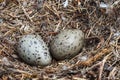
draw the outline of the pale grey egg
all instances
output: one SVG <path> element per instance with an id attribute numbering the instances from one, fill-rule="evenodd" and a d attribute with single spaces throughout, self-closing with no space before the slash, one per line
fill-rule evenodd
<path id="1" fill-rule="evenodd" d="M 50 45 L 50 51 L 52 55 L 55 59 L 60 60 L 71 58 L 77 55 L 78 53 L 79 55 L 79 53 L 82 48 L 84 44 L 84 34 L 81 30 L 75 29 L 67 29 L 63 30 L 57 35 L 55 37 L 51 42 Z"/>
<path id="2" fill-rule="evenodd" d="M 20 57 L 26 62 L 32 65 L 39 65 L 43 66 L 48 65 L 50 64 L 52 59 L 50 54 L 49 51 L 48 47 L 47 46 L 43 40 L 42 40 L 41 36 L 37 35 L 26 35 L 22 36 L 22 37 L 19 41 L 17 47 L 17 51 Z"/>

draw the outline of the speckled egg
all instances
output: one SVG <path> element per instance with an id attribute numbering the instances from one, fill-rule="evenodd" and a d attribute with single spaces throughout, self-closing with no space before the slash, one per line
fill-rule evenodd
<path id="1" fill-rule="evenodd" d="M 40 36 L 38 35 L 26 35 L 22 36 L 22 37 L 19 41 L 17 46 L 17 50 L 20 57 L 26 62 L 32 65 L 37 65 L 44 66 L 50 64 L 52 59 L 50 54 L 49 51 L 48 47 L 47 46 Z"/>
<path id="2" fill-rule="evenodd" d="M 78 53 L 79 55 L 79 53 L 82 48 L 84 44 L 84 34 L 81 30 L 75 29 L 64 29 L 66 30 L 62 30 L 59 34 L 55 36 L 54 40 L 51 41 L 50 46 L 50 51 L 52 55 L 55 59 L 60 60 L 71 58 L 77 55 Z"/>

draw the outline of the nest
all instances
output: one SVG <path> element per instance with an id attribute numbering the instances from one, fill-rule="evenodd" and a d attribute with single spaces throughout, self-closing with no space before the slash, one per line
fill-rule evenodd
<path id="1" fill-rule="evenodd" d="M 12 80 L 21 79 L 21 80 L 28 79 L 34 79 L 38 80 L 43 79 L 47 80 L 51 79 L 55 79 L 70 80 L 68 79 L 77 80 L 107 80 L 105 79 L 112 80 L 119 80 L 120 78 L 120 53 L 119 55 L 120 49 L 120 1 L 118 0 L 113 0 L 109 1 L 100 2 L 100 0 L 33 0 L 0 0 L 0 55 L 0 79 L 6 80 L 8 79 Z M 27 34 L 37 34 L 41 35 L 45 42 L 49 45 L 49 43 L 56 34 L 57 33 L 63 29 L 77 29 L 82 30 L 85 34 L 86 43 L 81 53 L 80 54 L 69 60 L 58 61 L 54 60 L 52 61 L 51 65 L 45 67 L 37 66 L 31 66 L 25 63 L 21 60 L 17 54 L 15 46 L 21 36 Z"/>

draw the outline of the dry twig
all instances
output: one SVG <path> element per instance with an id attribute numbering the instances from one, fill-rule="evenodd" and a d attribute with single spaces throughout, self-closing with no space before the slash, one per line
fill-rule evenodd
<path id="1" fill-rule="evenodd" d="M 109 54 L 106 56 L 105 57 L 102 62 L 100 66 L 99 76 L 98 80 L 103 80 L 101 79 L 104 66 L 106 61 L 111 54 Z"/>
<path id="2" fill-rule="evenodd" d="M 19 0 L 17 0 L 20 6 L 28 19 L 32 22 L 34 21 L 32 19 L 26 11 L 25 9 L 21 4 Z"/>
<path id="3" fill-rule="evenodd" d="M 115 75 L 117 72 L 117 68 L 115 66 L 112 71 L 110 73 L 108 77 L 108 80 L 114 80 L 115 76 Z"/>
<path id="4" fill-rule="evenodd" d="M 102 57 L 102 56 L 107 54 L 111 52 L 111 48 L 106 48 L 104 49 L 98 53 L 94 56 L 85 61 L 79 61 L 74 65 L 70 67 L 70 69 L 81 66 L 89 66 Z"/>

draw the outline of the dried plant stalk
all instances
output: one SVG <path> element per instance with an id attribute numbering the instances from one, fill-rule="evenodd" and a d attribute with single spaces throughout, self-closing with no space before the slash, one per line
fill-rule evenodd
<path id="1" fill-rule="evenodd" d="M 110 53 L 111 52 L 111 48 L 106 48 L 102 50 L 94 56 L 85 61 L 79 61 L 74 65 L 70 67 L 70 69 L 75 67 L 78 66 L 78 67 L 81 66 L 90 66 L 91 65 L 99 59 L 104 55 L 106 55 Z"/>

